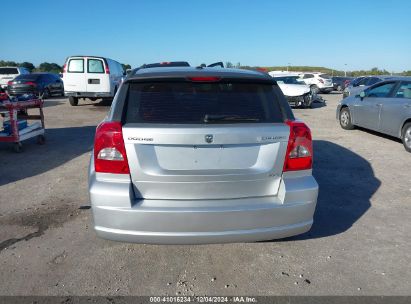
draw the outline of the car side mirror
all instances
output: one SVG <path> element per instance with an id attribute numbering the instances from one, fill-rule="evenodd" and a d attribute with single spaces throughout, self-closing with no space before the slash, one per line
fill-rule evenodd
<path id="1" fill-rule="evenodd" d="M 359 94 L 359 96 L 361 99 L 362 100 L 366 97 L 366 93 L 363 91 L 362 90 Z"/>

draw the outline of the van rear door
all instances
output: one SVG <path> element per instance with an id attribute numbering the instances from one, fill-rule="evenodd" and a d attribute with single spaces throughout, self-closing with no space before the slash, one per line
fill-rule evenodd
<path id="1" fill-rule="evenodd" d="M 87 89 L 86 84 L 85 63 L 86 59 L 82 57 L 70 57 L 67 62 L 66 71 L 63 76 L 64 86 L 66 92 L 86 92 Z"/>
<path id="2" fill-rule="evenodd" d="M 87 58 L 87 66 L 86 68 L 87 72 L 86 76 L 87 80 L 86 82 L 87 86 L 87 92 L 99 93 L 103 92 L 107 93 L 110 92 L 110 77 L 109 73 L 108 66 L 102 58 Z"/>

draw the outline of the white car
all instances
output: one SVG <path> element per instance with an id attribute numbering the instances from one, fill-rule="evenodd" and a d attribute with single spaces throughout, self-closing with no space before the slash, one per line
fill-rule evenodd
<path id="1" fill-rule="evenodd" d="M 272 71 L 274 72 L 269 72 L 269 75 L 275 79 L 278 85 L 287 99 L 288 103 L 292 106 L 298 107 L 299 106 L 307 107 L 311 107 L 313 100 L 313 96 L 309 86 L 300 80 L 298 74 L 292 73 L 276 73 L 276 71 Z"/>
<path id="2" fill-rule="evenodd" d="M 334 90 L 333 89 L 333 85 L 332 78 L 328 74 L 317 72 L 313 73 L 306 73 L 300 74 L 300 76 L 305 83 L 310 86 L 311 90 L 313 94 L 322 93 L 329 93 Z"/>
<path id="3" fill-rule="evenodd" d="M 8 82 L 13 80 L 16 77 L 22 74 L 30 74 L 29 70 L 23 67 L 0 67 L 0 87 L 3 88 L 7 88 Z"/>
<path id="4" fill-rule="evenodd" d="M 72 106 L 77 106 L 78 104 L 79 98 L 87 98 L 94 100 L 101 98 L 113 99 L 122 81 L 122 79 L 126 74 L 122 66 L 119 62 L 108 58 L 93 56 L 70 56 L 67 59 L 63 67 L 63 79 L 65 91 L 65 96 L 69 96 L 69 101 Z"/>

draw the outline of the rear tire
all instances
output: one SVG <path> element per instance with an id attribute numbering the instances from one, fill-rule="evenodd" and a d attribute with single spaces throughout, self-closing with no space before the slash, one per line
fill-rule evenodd
<path id="1" fill-rule="evenodd" d="M 340 109 L 339 122 L 340 120 L 340 125 L 343 129 L 347 130 L 351 130 L 354 129 L 354 125 L 352 123 L 350 111 L 348 107 L 347 107 Z"/>
<path id="2" fill-rule="evenodd" d="M 76 97 L 70 96 L 69 98 L 69 102 L 71 106 L 77 106 L 78 104 L 78 98 Z"/>
<path id="3" fill-rule="evenodd" d="M 406 151 L 411 153 L 411 122 L 405 124 L 402 130 L 402 140 L 404 147 Z"/>

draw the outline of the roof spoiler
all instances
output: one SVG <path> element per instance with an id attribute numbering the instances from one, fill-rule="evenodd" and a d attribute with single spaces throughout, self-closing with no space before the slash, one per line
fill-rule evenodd
<path id="1" fill-rule="evenodd" d="M 224 68 L 224 66 L 223 62 L 220 61 L 220 62 L 213 63 L 207 66 L 208 67 L 214 67 L 221 66 L 219 67 Z"/>
<path id="2" fill-rule="evenodd" d="M 219 61 L 221 62 L 218 62 L 207 65 L 204 63 L 203 63 L 196 67 L 197 69 L 201 69 L 207 67 L 219 67 L 224 68 L 224 66 L 223 62 Z"/>

